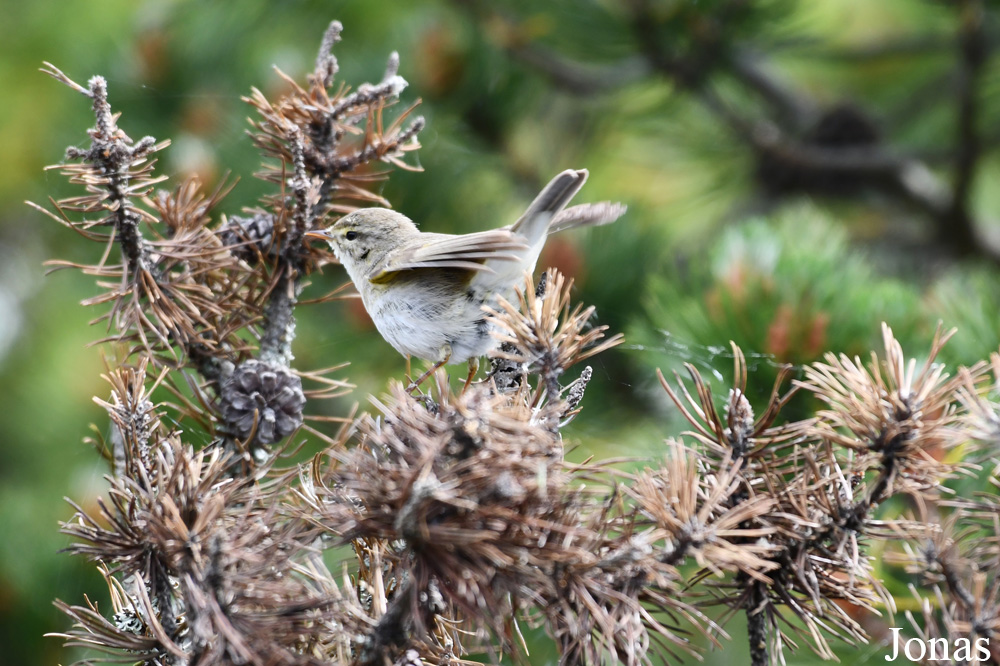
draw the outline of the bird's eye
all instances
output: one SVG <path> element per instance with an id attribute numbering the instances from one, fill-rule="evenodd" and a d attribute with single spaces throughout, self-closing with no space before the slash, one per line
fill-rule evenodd
<path id="1" fill-rule="evenodd" d="M 345 235 L 345 239 L 349 241 L 352 241 L 357 239 L 359 235 L 357 231 L 351 230 L 352 231 L 348 231 Z"/>

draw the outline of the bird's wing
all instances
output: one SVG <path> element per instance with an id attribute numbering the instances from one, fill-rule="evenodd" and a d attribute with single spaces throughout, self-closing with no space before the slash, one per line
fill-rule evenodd
<path id="1" fill-rule="evenodd" d="M 493 271 L 482 263 L 487 260 L 521 261 L 521 253 L 528 248 L 523 239 L 514 234 L 508 229 L 495 229 L 486 231 L 462 235 L 455 235 L 426 233 L 421 235 L 422 244 L 403 249 L 391 255 L 381 264 L 377 266 L 369 277 L 370 282 L 377 283 L 389 281 L 392 275 L 401 271 L 425 268 L 457 268 L 478 271 Z"/>

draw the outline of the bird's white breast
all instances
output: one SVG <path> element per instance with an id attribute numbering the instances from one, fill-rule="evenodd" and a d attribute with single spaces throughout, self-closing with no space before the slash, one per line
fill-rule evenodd
<path id="1" fill-rule="evenodd" d="M 490 301 L 489 294 L 470 287 L 466 292 L 456 295 L 452 289 L 426 281 L 388 285 L 388 288 L 375 286 L 364 299 L 366 308 L 381 334 L 399 353 L 433 361 L 442 360 L 450 348 L 449 363 L 458 363 L 484 354 L 496 346 L 496 340 L 490 333 L 491 327 L 482 308 L 484 301 Z"/>

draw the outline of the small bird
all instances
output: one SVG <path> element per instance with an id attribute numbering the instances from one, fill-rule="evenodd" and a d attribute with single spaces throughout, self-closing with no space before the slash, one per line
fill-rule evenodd
<path id="1" fill-rule="evenodd" d="M 386 208 L 365 208 L 350 212 L 327 229 L 307 232 L 306 236 L 326 240 L 348 273 L 378 331 L 401 355 L 421 358 L 434 364 L 409 389 L 413 389 L 444 363 L 469 362 L 468 385 L 478 369 L 478 358 L 498 345 L 483 306 L 496 308 L 498 295 L 510 301 L 525 272 L 533 271 L 548 234 L 570 228 L 607 224 L 619 218 L 627 209 L 621 204 L 606 202 L 566 207 L 588 178 L 587 170 L 565 170 L 550 181 L 518 220 L 510 226 L 462 235 L 421 232 L 408 217 Z"/>

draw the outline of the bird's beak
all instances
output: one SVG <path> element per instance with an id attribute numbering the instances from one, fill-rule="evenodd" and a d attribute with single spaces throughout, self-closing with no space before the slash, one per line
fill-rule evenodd
<path id="1" fill-rule="evenodd" d="M 331 240 L 332 236 L 328 229 L 320 229 L 308 231 L 303 235 L 308 238 L 313 238 L 320 239 L 326 241 Z"/>

